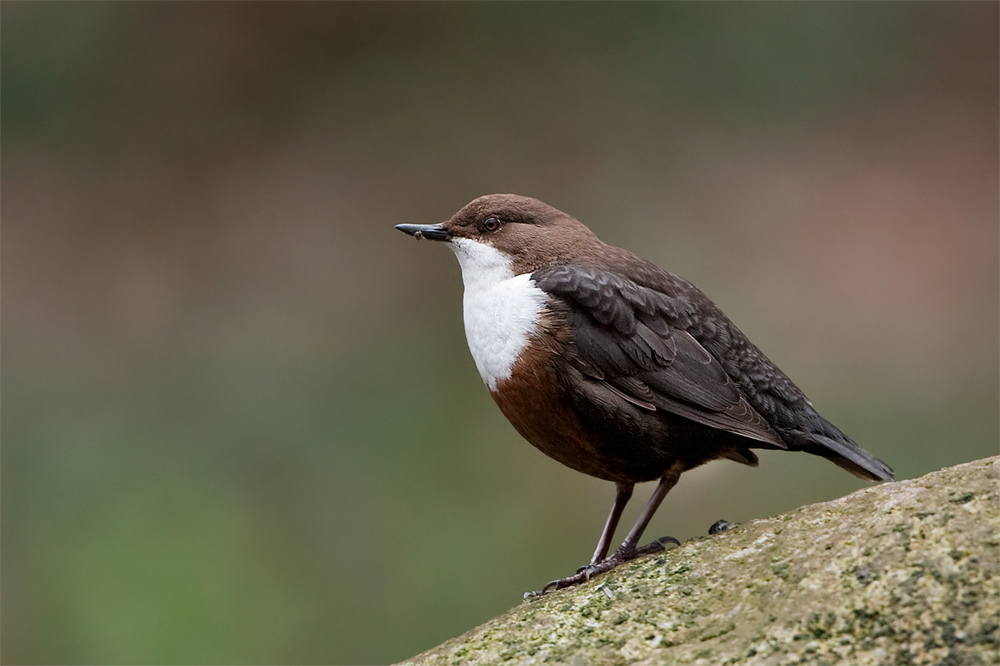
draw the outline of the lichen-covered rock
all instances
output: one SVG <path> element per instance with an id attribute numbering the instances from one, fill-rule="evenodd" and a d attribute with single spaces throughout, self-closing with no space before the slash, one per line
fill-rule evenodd
<path id="1" fill-rule="evenodd" d="M 584 585 L 526 602 L 497 618 L 410 660 L 414 664 L 438 665 L 515 663 L 764 665 L 813 664 L 969 666 L 1000 663 L 998 552 L 1000 548 L 1000 456 L 954 467 L 917 479 L 872 487 L 832 502 L 808 506 L 775 518 L 754 521 L 718 535 L 692 541 L 673 550 L 629 563 Z"/>

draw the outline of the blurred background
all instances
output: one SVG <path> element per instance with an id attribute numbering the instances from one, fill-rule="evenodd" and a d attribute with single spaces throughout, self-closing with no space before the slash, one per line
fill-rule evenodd
<path id="1" fill-rule="evenodd" d="M 405 238 L 393 224 L 439 222 L 480 193 L 511 192 L 535 196 L 575 215 L 607 241 L 629 248 L 698 284 L 808 393 L 821 412 L 907 478 L 998 453 L 998 5 L 994 3 L 512 4 L 4 3 L 2 29 L 2 662 L 7 663 L 380 663 L 404 659 L 501 613 L 550 579 L 567 575 L 589 558 L 613 496 L 613 486 L 563 468 L 522 441 L 492 404 L 465 346 L 458 263 L 446 248 Z M 650 534 L 692 538 L 718 520 L 745 521 L 851 493 L 865 484 L 820 458 L 763 451 L 759 470 L 719 461 L 686 475 L 655 517 Z M 638 491 L 623 522 L 630 524 L 653 488 Z"/>

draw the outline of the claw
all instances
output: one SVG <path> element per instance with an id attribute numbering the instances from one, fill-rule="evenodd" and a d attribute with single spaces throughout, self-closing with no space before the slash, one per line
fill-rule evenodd
<path id="1" fill-rule="evenodd" d="M 675 537 L 664 536 L 640 548 L 632 548 L 625 550 L 619 549 L 612 555 L 599 563 L 587 565 L 579 568 L 574 575 L 561 579 L 550 581 L 540 591 L 525 593 L 525 599 L 539 597 L 553 590 L 558 590 L 591 580 L 595 576 L 608 571 L 623 563 L 644 555 L 664 551 L 667 545 L 679 545 L 679 541 Z"/>
<path id="2" fill-rule="evenodd" d="M 708 530 L 709 535 L 714 535 L 718 533 L 732 529 L 734 525 L 725 520 L 719 520 L 714 523 Z"/>
<path id="3" fill-rule="evenodd" d="M 553 580 L 548 583 L 540 590 L 524 592 L 523 598 L 525 601 L 537 598 L 539 598 L 544 595 L 552 589 L 559 589 L 558 586 L 560 580 Z"/>

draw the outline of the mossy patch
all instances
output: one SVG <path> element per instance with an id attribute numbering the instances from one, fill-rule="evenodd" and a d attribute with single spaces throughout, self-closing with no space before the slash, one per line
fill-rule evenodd
<path id="1" fill-rule="evenodd" d="M 522 604 L 494 620 L 409 661 L 422 664 L 580 663 L 622 666 L 633 663 L 722 664 L 854 664 L 858 666 L 995 664 L 1000 645 L 1000 576 L 996 575 L 1000 561 L 999 457 L 937 472 L 918 479 L 873 487 L 832 502 L 805 507 L 777 518 L 753 521 L 707 539 L 699 538 L 668 552 L 635 561 L 575 588 L 559 591 Z"/>

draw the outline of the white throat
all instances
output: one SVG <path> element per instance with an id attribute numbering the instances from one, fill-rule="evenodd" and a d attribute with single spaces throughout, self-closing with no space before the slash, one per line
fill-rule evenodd
<path id="1" fill-rule="evenodd" d="M 455 238 L 449 244 L 460 262 L 464 286 L 463 308 L 465 329 L 469 347 L 482 379 L 491 390 L 495 390 L 499 381 L 509 379 L 515 363 L 537 327 L 537 323 L 545 303 L 546 294 L 535 285 L 530 274 L 514 275 L 510 261 L 504 254 L 487 244 L 464 238 Z"/>

